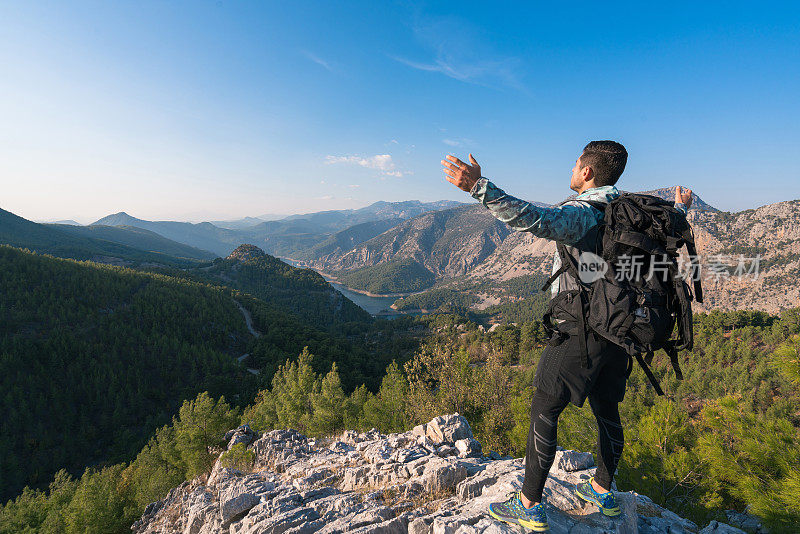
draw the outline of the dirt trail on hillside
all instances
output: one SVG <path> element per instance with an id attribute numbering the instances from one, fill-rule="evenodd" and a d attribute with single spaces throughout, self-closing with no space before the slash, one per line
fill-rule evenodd
<path id="1" fill-rule="evenodd" d="M 255 329 L 252 322 L 252 317 L 249 311 L 242 305 L 234 299 L 234 302 L 242 314 L 245 320 L 246 326 L 248 330 L 255 338 L 259 338 L 262 334 Z M 249 355 L 249 353 L 245 353 L 236 359 L 240 362 L 243 362 Z M 247 371 L 255 375 L 259 374 L 259 369 L 247 368 Z"/>

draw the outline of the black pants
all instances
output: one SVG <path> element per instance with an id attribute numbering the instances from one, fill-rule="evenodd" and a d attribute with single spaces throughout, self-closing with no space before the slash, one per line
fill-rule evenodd
<path id="1" fill-rule="evenodd" d="M 526 448 L 525 477 L 521 492 L 532 502 L 540 502 L 547 477 L 555 457 L 557 437 L 557 426 L 559 415 L 570 401 L 553 396 L 538 388 L 533 397 L 530 412 L 530 426 Z M 609 490 L 623 449 L 624 439 L 617 401 L 608 399 L 605 395 L 594 392 L 589 394 L 590 405 L 598 424 L 598 437 L 597 446 L 599 450 L 598 467 L 595 474 L 596 483 Z"/>

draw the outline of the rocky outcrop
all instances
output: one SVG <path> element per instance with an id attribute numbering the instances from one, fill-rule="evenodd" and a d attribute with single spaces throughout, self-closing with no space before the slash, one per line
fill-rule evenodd
<path id="1" fill-rule="evenodd" d="M 210 475 L 189 481 L 173 489 L 163 500 L 150 504 L 132 528 L 134 533 L 231 534 L 296 534 L 316 532 L 327 534 L 346 532 L 378 534 L 477 534 L 522 533 L 526 530 L 493 520 L 487 513 L 488 503 L 502 499 L 521 486 L 524 475 L 524 459 L 501 457 L 494 452 L 485 457 L 465 418 L 457 414 L 440 416 L 407 432 L 385 435 L 374 430 L 364 433 L 346 431 L 334 439 L 312 440 L 294 430 L 273 430 L 257 438 L 247 426 L 228 432 L 229 447 L 242 443 L 256 455 L 252 471 L 245 473 L 223 467 L 218 460 Z M 701 529 L 696 524 L 653 503 L 648 497 L 631 492 L 616 492 L 623 512 L 618 518 L 608 518 L 575 496 L 574 485 L 594 474 L 592 454 L 559 449 L 545 490 L 551 533 L 661 533 L 742 534 L 743 530 L 714 521 Z"/>

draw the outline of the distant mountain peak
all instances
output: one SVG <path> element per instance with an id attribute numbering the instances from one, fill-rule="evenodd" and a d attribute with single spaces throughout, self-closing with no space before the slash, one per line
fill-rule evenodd
<path id="1" fill-rule="evenodd" d="M 228 255 L 227 259 L 233 259 L 243 261 L 259 258 L 264 256 L 267 254 L 260 248 L 251 244 L 241 244 L 233 251 Z"/>
<path id="2" fill-rule="evenodd" d="M 133 223 L 142 222 L 142 221 L 124 212 L 120 212 L 111 214 L 98 220 L 90 224 L 92 225 L 119 226 L 127 225 L 130 226 L 137 226 Z"/>

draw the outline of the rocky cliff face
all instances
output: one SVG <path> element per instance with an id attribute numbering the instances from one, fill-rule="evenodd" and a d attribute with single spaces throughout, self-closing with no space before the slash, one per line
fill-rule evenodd
<path id="1" fill-rule="evenodd" d="M 258 437 L 245 426 L 229 432 L 229 449 L 240 442 L 256 456 L 252 467 L 243 472 L 223 467 L 219 460 L 210 475 L 189 481 L 173 489 L 163 500 L 148 505 L 141 519 L 132 526 L 133 533 L 233 534 L 278 533 L 358 533 L 469 534 L 524 533 L 525 529 L 498 522 L 488 515 L 487 506 L 522 486 L 524 460 L 483 453 L 465 418 L 454 414 L 439 417 L 404 433 L 385 435 L 373 430 L 366 433 L 347 431 L 333 440 L 312 440 L 293 430 L 275 430 Z M 573 495 L 574 484 L 593 475 L 595 469 L 591 453 L 559 450 L 544 493 L 552 533 L 743 533 L 740 529 L 714 521 L 701 529 L 696 524 L 654 504 L 648 497 L 631 492 L 617 492 L 622 512 L 618 518 L 608 518 Z"/>
<path id="2" fill-rule="evenodd" d="M 322 256 L 309 262 L 312 267 L 325 271 L 352 270 L 402 258 L 412 258 L 439 277 L 449 278 L 465 274 L 485 260 L 511 232 L 508 226 L 495 219 L 483 206 L 473 205 L 424 214 L 404 222 L 379 235 L 344 252 L 340 250 Z"/>

